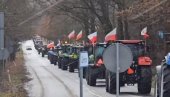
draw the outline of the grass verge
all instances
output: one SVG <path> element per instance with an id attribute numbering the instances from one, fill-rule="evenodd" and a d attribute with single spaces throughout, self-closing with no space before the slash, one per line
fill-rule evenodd
<path id="1" fill-rule="evenodd" d="M 28 97 L 27 94 L 26 90 L 24 88 L 25 83 L 29 81 L 30 79 L 25 75 L 27 75 L 27 71 L 24 64 L 24 59 L 23 54 L 21 51 L 17 53 L 16 57 L 15 62 L 7 62 L 3 73 L 2 72 L 2 77 L 1 77 L 2 79 L 0 87 L 1 88 L 0 93 L 0 97 Z"/>

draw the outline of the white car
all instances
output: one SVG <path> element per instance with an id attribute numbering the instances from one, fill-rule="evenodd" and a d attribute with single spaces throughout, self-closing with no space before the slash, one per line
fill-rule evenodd
<path id="1" fill-rule="evenodd" d="M 26 49 L 27 50 L 32 50 L 31 46 L 27 46 Z"/>

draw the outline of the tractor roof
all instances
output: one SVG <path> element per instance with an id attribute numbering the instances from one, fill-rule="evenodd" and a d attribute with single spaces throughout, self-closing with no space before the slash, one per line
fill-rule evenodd
<path id="1" fill-rule="evenodd" d="M 143 40 L 118 40 L 115 42 L 125 43 L 129 44 L 128 43 L 132 44 L 141 43 L 145 41 Z"/>

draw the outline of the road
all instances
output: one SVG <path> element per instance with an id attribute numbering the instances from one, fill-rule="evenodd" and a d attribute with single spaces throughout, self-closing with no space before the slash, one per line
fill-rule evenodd
<path id="1" fill-rule="evenodd" d="M 23 42 L 22 47 L 24 55 L 25 61 L 25 65 L 27 69 L 30 74 L 29 77 L 33 79 L 28 83 L 27 83 L 26 87 L 27 91 L 28 89 L 29 97 L 79 97 L 79 79 L 78 74 L 77 72 L 73 73 L 69 73 L 68 71 L 63 71 L 60 69 L 58 69 L 58 66 L 55 66 L 49 63 L 48 59 L 46 57 L 42 58 L 37 52 L 34 48 L 33 42 L 30 39 L 29 41 Z M 84 93 L 84 97 L 116 97 L 116 96 L 112 94 L 106 93 L 105 88 L 105 81 L 103 80 L 98 80 L 98 85 L 94 87 L 89 86 L 87 85 L 85 80 L 83 80 Z M 137 92 L 137 87 L 135 86 L 124 86 L 126 87 L 122 87 L 121 90 L 120 97 L 154 97 L 151 95 L 139 95 Z M 26 50 L 27 45 L 32 47 L 32 50 Z"/>

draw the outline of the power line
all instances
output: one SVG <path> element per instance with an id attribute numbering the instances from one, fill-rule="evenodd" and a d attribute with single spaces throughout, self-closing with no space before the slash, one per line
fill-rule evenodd
<path id="1" fill-rule="evenodd" d="M 38 16 L 50 9 L 57 5 L 58 4 L 62 1 L 64 0 L 59 0 L 57 1 L 52 5 L 40 11 L 34 15 L 19 23 L 18 26 L 20 26 L 24 24 Z"/>
<path id="2" fill-rule="evenodd" d="M 154 6 L 153 6 L 147 10 L 145 10 L 145 11 L 138 14 L 133 17 L 132 17 L 128 20 L 133 20 L 138 18 L 147 13 L 153 10 L 159 6 L 167 2 L 169 0 L 164 0 L 162 1 Z"/>

